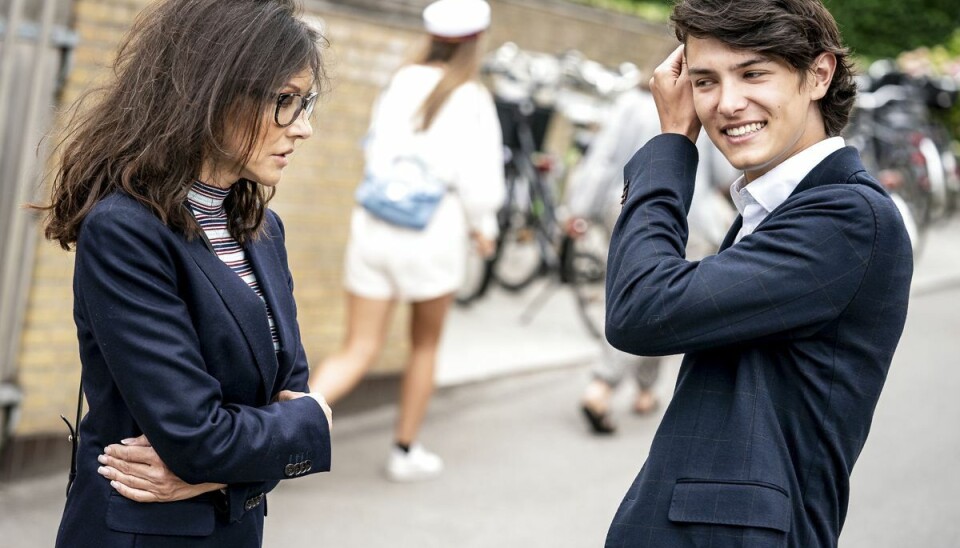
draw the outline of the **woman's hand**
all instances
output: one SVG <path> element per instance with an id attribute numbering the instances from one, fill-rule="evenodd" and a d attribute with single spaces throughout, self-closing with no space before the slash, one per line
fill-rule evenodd
<path id="1" fill-rule="evenodd" d="M 692 142 L 696 142 L 702 125 L 698 117 L 694 106 L 692 85 L 688 75 L 684 52 L 684 46 L 680 45 L 655 70 L 650 82 L 650 88 L 656 104 L 661 124 L 661 132 L 666 133 L 676 133 L 687 136 Z"/>
<path id="2" fill-rule="evenodd" d="M 98 473 L 110 480 L 111 486 L 124 497 L 139 502 L 169 502 L 189 499 L 201 494 L 226 487 L 226 485 L 213 483 L 188 484 L 172 473 L 162 461 L 145 436 L 122 440 L 120 444 L 108 445 L 98 459 L 101 465 L 98 469 Z"/>
<path id="3" fill-rule="evenodd" d="M 475 231 L 470 233 L 470 235 L 479 254 L 485 259 L 490 258 L 494 253 L 496 249 L 496 244 L 495 240 L 490 239 Z"/>
<path id="4" fill-rule="evenodd" d="M 332 432 L 332 411 L 329 405 L 323 396 L 318 392 L 305 393 L 288 390 L 283 390 L 277 394 L 276 399 L 279 402 L 289 401 L 303 397 L 311 397 L 317 401 L 324 413 L 328 423 L 328 429 Z"/>

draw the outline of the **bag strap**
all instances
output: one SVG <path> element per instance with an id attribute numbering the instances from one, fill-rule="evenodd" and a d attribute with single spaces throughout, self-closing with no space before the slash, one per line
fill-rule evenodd
<path id="1" fill-rule="evenodd" d="M 68 439 L 72 444 L 70 468 L 66 490 L 66 495 L 68 495 L 77 475 L 77 463 L 79 439 L 79 435 L 78 431 L 82 413 L 84 397 L 82 375 L 79 385 L 77 405 L 75 423 L 76 427 L 70 423 L 68 419 L 61 414 L 60 417 L 67 426 L 70 433 Z"/>

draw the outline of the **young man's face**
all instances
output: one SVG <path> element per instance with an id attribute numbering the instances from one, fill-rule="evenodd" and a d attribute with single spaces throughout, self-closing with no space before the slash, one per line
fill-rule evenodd
<path id="1" fill-rule="evenodd" d="M 747 181 L 754 180 L 798 152 L 827 137 L 816 101 L 823 97 L 829 85 L 835 61 L 831 55 L 825 54 L 818 58 L 818 68 L 810 73 L 801 74 L 781 60 L 746 50 L 735 50 L 716 39 L 688 37 L 685 52 L 696 112 L 710 138 L 733 166 L 744 171 Z"/>

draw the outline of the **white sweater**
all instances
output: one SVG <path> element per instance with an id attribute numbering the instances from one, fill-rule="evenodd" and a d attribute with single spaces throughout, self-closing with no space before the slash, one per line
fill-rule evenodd
<path id="1" fill-rule="evenodd" d="M 492 97 L 480 83 L 469 82 L 459 87 L 450 95 L 426 132 L 418 133 L 418 110 L 444 74 L 440 68 L 421 65 L 410 65 L 400 69 L 378 99 L 374 107 L 369 133 L 365 145 L 367 169 L 376 171 L 402 153 L 417 150 L 430 167 L 431 171 L 449 183 L 462 205 L 468 226 L 489 238 L 497 235 L 496 213 L 504 201 L 505 194 L 501 129 Z"/>

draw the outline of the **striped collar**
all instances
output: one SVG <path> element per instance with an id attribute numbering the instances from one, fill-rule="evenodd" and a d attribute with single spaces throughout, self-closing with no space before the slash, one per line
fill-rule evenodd
<path id="1" fill-rule="evenodd" d="M 230 193 L 230 189 L 225 189 L 213 186 L 196 180 L 187 195 L 187 202 L 196 210 L 208 215 L 219 215 L 223 214 L 223 206 L 226 199 Z"/>

